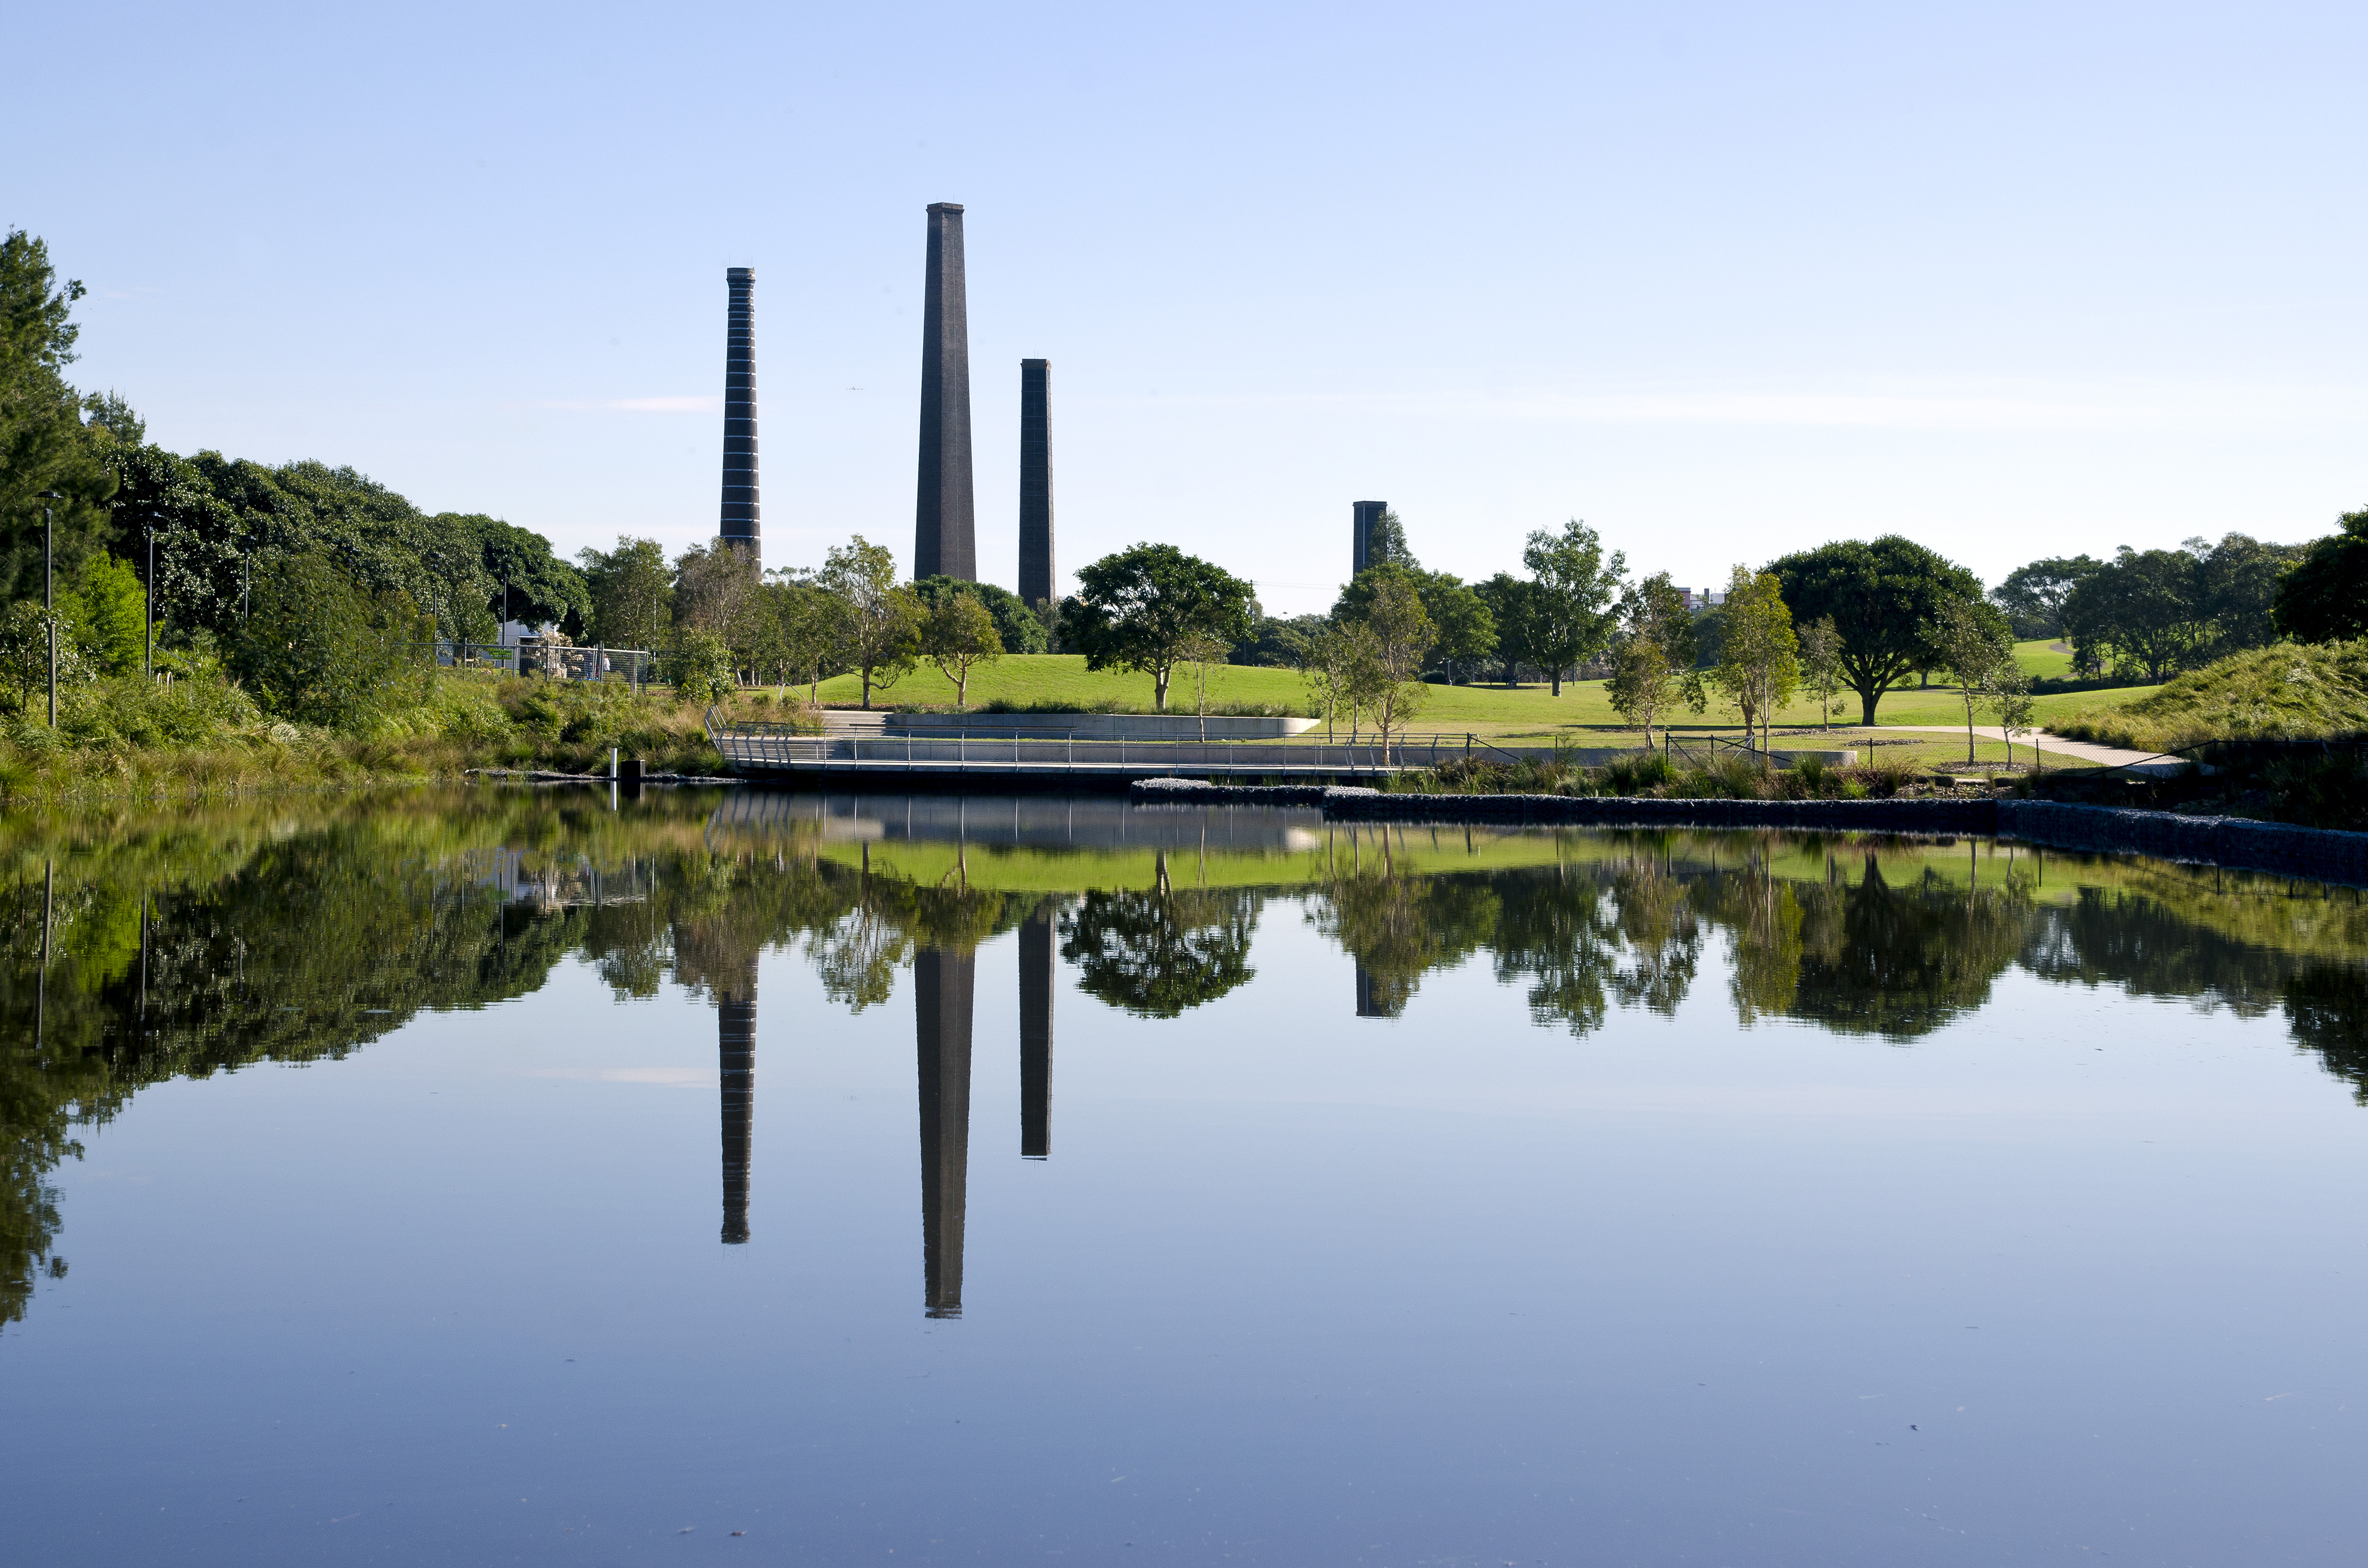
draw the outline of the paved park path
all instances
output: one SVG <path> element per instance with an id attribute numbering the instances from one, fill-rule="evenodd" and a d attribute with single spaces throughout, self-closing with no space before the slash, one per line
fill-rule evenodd
<path id="1" fill-rule="evenodd" d="M 2186 766 L 2186 759 L 2147 752 L 2123 749 L 2064 738 L 2044 731 L 2020 731 L 2016 737 L 2018 744 L 2028 745 L 2035 740 L 2048 752 L 2100 767 L 2122 767 L 2142 772 L 2172 773 Z M 1876 729 L 1907 733 L 1964 734 L 1965 725 L 1877 725 Z M 1979 738 L 2003 742 L 2006 738 L 2001 726 L 1976 726 L 1973 733 Z"/>

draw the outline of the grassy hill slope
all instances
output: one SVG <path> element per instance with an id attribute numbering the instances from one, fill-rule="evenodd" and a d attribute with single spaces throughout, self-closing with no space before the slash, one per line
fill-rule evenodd
<path id="1" fill-rule="evenodd" d="M 2055 727 L 2075 738 L 2151 750 L 2168 750 L 2214 738 L 2305 738 L 2368 731 L 2368 640 L 2340 643 L 2305 645 L 2280 643 L 2232 656 L 2182 676 L 2132 699 L 2112 707 L 2086 705 L 2102 693 L 2078 694 L 2084 709 L 2068 714 Z"/>
<path id="2" fill-rule="evenodd" d="M 1413 730 L 1474 733 L 1498 739 L 1547 737 L 1556 733 L 1628 732 L 1628 725 L 1611 709 L 1600 681 L 1566 683 L 1559 699 L 1546 686 L 1431 687 Z M 1150 711 L 1153 685 L 1144 675 L 1087 672 L 1082 655 L 1012 655 L 973 671 L 969 695 L 973 709 L 998 700 L 1022 706 L 1061 704 L 1090 710 Z M 1211 710 L 1310 711 L 1306 685 L 1294 671 L 1228 665 L 1212 669 L 1209 688 Z M 1883 724 L 1961 723 L 1963 708 L 1952 691 L 1907 689 L 1886 695 L 1877 712 Z M 953 686 L 926 665 L 873 698 L 875 708 L 951 710 Z M 2133 687 L 2043 698 L 2036 706 L 2043 725 L 2075 708 L 2099 709 L 2145 695 L 2153 687 Z M 1705 715 L 1673 714 L 1681 732 L 1739 728 L 1739 717 L 1714 699 Z M 860 699 L 860 680 L 846 675 L 821 683 L 820 697 L 825 704 L 852 706 Z M 1813 702 L 1796 701 L 1777 717 L 1781 726 L 1815 725 L 1818 718 Z M 1194 706 L 1188 679 L 1179 675 L 1170 692 L 1170 711 L 1190 713 Z M 1860 709 L 1855 695 L 1845 694 L 1847 717 L 1854 721 Z"/>

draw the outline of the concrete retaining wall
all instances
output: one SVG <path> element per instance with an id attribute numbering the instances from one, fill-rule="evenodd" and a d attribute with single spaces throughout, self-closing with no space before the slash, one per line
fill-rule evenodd
<path id="1" fill-rule="evenodd" d="M 888 714 L 884 728 L 888 733 L 951 737 L 961 733 L 974 737 L 1197 741 L 1202 738 L 1202 720 L 1193 715 L 1065 713 L 900 713 Z M 1208 741 L 1271 740 L 1301 735 L 1317 727 L 1317 720 L 1302 717 L 1210 716 L 1205 722 Z"/>

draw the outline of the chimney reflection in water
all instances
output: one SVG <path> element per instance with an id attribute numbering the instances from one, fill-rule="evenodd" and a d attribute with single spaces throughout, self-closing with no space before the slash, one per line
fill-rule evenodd
<path id="1" fill-rule="evenodd" d="M 750 1240 L 747 1218 L 757 1014 L 755 965 L 752 961 L 743 981 L 729 991 L 718 990 L 718 1026 L 723 1215 L 721 1238 L 724 1244 L 742 1244 Z"/>
<path id="2" fill-rule="evenodd" d="M 914 955 L 924 1233 L 926 1316 L 956 1319 L 961 1312 L 975 953 L 924 948 Z"/>
<path id="3" fill-rule="evenodd" d="M 1054 985 L 1053 901 L 1045 900 L 1019 929 L 1019 977 L 1021 1119 L 1021 1153 L 1024 1158 L 1042 1159 L 1048 1157 L 1053 1047 L 1053 1000 Z"/>

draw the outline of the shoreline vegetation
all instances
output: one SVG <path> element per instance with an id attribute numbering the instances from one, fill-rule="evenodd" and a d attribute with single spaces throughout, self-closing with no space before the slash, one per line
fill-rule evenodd
<path id="1" fill-rule="evenodd" d="M 576 774 L 605 773 L 612 748 L 655 773 L 713 775 L 720 766 L 702 722 L 706 705 L 663 687 L 635 695 L 621 682 L 570 683 L 473 671 L 425 671 L 411 702 L 380 708 L 364 726 L 334 728 L 270 718 L 232 683 L 202 677 L 165 685 L 128 677 L 88 682 L 61 693 L 59 726 L 51 732 L 36 704 L 0 722 L 0 802 L 10 806 L 179 800 L 265 792 L 458 780 L 472 770 L 506 768 Z M 734 708 L 742 717 L 812 724 L 802 703 L 777 703 L 772 691 L 741 693 Z"/>
<path id="2" fill-rule="evenodd" d="M 2333 737 L 2324 753 L 2260 747 L 2214 763 L 2215 773 L 2137 786 L 2055 756 L 2033 775 L 2026 739 L 2009 767 L 1999 743 L 1984 741 L 1969 764 L 1964 742 L 1941 733 L 1904 739 L 1847 724 L 1825 730 L 1780 711 L 1778 740 L 1861 749 L 1858 765 L 1767 768 L 1746 756 L 1659 757 L 1611 710 L 1601 682 L 1568 682 L 1559 699 L 1540 687 L 1437 687 L 1431 717 L 1444 732 L 1491 732 L 1502 744 L 1569 749 L 1635 742 L 1635 755 L 1593 769 L 1543 756 L 1517 762 L 1486 756 L 1393 779 L 1392 791 L 1634 796 L 1668 799 L 1849 800 L 1952 796 L 1970 785 L 2009 784 L 2018 794 L 2164 806 L 2329 827 L 2368 828 L 2368 756 L 2340 738 L 2368 731 L 2368 641 L 2252 649 L 2157 686 L 2066 695 L 2035 719 L 2071 737 L 2148 750 L 2237 737 L 2263 744 Z M 62 690 L 59 727 L 47 727 L 40 693 L 19 692 L 16 713 L 0 720 L 0 804 L 144 801 L 457 780 L 475 771 L 604 775 L 611 748 L 654 773 L 712 776 L 721 767 L 702 724 L 710 696 L 737 719 L 818 731 L 824 716 L 804 689 L 744 687 L 691 694 L 659 685 L 635 694 L 622 681 L 571 682 L 475 669 L 416 668 L 382 687 L 360 721 L 334 728 L 272 717 L 219 666 L 185 667 L 186 675 L 147 683 L 135 676 L 85 678 Z M 993 713 L 1124 712 L 1146 710 L 1142 692 L 1060 654 L 1006 658 L 970 711 Z M 1306 714 L 1312 706 L 1296 671 L 1226 665 L 1201 699 L 1212 715 Z M 1941 718 L 1954 693 L 1909 687 L 1885 696 L 1886 717 L 1904 724 Z M 951 707 L 919 672 L 886 706 L 916 712 Z M 1717 724 L 1679 724 L 1679 753 L 1688 733 L 1718 733 Z M 826 707 L 840 696 L 826 680 L 818 692 Z"/>

